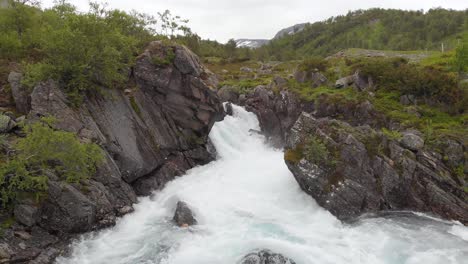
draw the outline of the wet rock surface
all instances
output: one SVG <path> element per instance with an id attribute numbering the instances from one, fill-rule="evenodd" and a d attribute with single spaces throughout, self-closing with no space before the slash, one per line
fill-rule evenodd
<path id="1" fill-rule="evenodd" d="M 180 227 L 186 227 L 190 226 L 195 225 L 197 224 L 197 220 L 195 218 L 193 213 L 188 204 L 182 201 L 179 201 L 176 206 L 176 209 L 174 214 L 173 221 Z"/>
<path id="2" fill-rule="evenodd" d="M 259 250 L 261 251 L 251 253 L 245 256 L 239 263 L 240 264 L 294 264 L 296 263 L 292 260 L 280 254 L 272 252 L 273 251 L 267 250 Z"/>

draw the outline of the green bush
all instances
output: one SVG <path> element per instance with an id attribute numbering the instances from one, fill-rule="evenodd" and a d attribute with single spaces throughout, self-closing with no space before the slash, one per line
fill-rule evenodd
<path id="1" fill-rule="evenodd" d="M 322 166 L 326 166 L 326 167 L 334 165 L 336 161 L 332 156 L 324 142 L 319 138 L 312 135 L 307 138 L 303 147 L 303 154 L 306 159 L 317 165 Z"/>
<path id="2" fill-rule="evenodd" d="M 460 71 L 460 72 L 464 71 L 468 71 L 468 33 L 465 33 L 465 34 L 462 41 L 457 48 L 455 54 L 454 63 L 456 70 Z"/>
<path id="3" fill-rule="evenodd" d="M 42 10 L 36 6 L 28 6 L 19 1 L 12 1 L 14 7 L 0 9 L 0 59 L 8 59 L 18 61 L 24 61 L 25 84 L 31 87 L 41 80 L 56 79 L 69 96 L 70 102 L 75 105 L 79 105 L 85 92 L 98 91 L 101 87 L 110 88 L 119 88 L 125 85 L 132 65 L 144 46 L 155 37 L 150 27 L 154 22 L 153 18 L 137 13 L 128 13 L 117 10 L 108 10 L 95 3 L 90 3 L 90 12 L 78 12 L 75 7 L 65 1 L 60 1 L 51 9 Z"/>
<path id="4" fill-rule="evenodd" d="M 299 64 L 298 66 L 298 70 L 303 71 L 309 72 L 312 71 L 317 70 L 321 72 L 325 72 L 327 68 L 327 60 L 326 62 L 323 58 L 317 57 L 313 57 L 306 59 Z"/>
<path id="5" fill-rule="evenodd" d="M 155 66 L 162 67 L 172 64 L 175 58 L 175 53 L 172 47 L 168 47 L 164 49 L 164 54 L 161 56 L 154 55 L 151 59 L 152 59 L 152 62 Z"/>
<path id="6" fill-rule="evenodd" d="M 377 86 L 377 89 L 383 89 L 387 91 L 396 91 L 401 94 L 411 94 L 426 100 L 430 100 L 455 108 L 463 98 L 463 91 L 458 84 L 457 75 L 454 73 L 448 72 L 432 67 L 423 67 L 408 63 L 405 59 L 399 58 L 386 59 L 378 58 L 370 58 L 368 59 L 362 59 L 356 62 L 353 66 L 354 70 L 359 70 L 362 75 L 372 77 Z M 452 109 L 453 112 L 460 112 L 460 109 Z"/>
<path id="7" fill-rule="evenodd" d="M 62 180 L 72 183 L 78 183 L 82 180 L 90 177 L 95 173 L 97 165 L 102 162 L 104 157 L 102 151 L 98 145 L 89 143 L 85 144 L 80 142 L 74 133 L 56 130 L 51 127 L 53 120 L 49 118 L 44 118 L 40 121 L 26 126 L 25 129 L 27 132 L 26 138 L 20 138 L 14 147 L 17 154 L 0 167 L 0 193 L 3 207 L 7 205 L 11 202 L 15 200 L 18 194 L 23 192 L 30 193 L 40 193 L 47 190 L 48 182 L 47 170 L 53 172 Z"/>

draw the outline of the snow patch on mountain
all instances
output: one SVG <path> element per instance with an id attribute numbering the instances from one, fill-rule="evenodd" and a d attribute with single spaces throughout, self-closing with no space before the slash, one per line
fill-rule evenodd
<path id="1" fill-rule="evenodd" d="M 235 40 L 237 47 L 243 47 L 254 48 L 258 48 L 268 43 L 269 41 L 270 40 L 262 39 L 237 39 L 239 40 Z"/>

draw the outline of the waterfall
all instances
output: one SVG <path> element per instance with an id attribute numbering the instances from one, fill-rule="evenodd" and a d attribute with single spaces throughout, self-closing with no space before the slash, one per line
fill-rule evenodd
<path id="1" fill-rule="evenodd" d="M 256 116 L 234 105 L 234 114 L 215 124 L 209 136 L 219 152 L 217 160 L 209 164 L 191 169 L 184 175 L 167 184 L 164 189 L 156 192 L 150 197 L 141 198 L 135 206 L 136 211 L 119 219 L 115 227 L 85 235 L 73 243 L 71 256 L 56 261 L 62 264 L 167 264 L 235 264 L 246 254 L 256 249 L 269 249 L 295 260 L 298 264 L 383 263 L 429 264 L 434 263 L 468 263 L 468 228 L 454 222 L 444 221 L 420 214 L 410 213 L 390 214 L 384 217 L 364 218 L 352 224 L 343 224 L 328 212 L 317 205 L 313 199 L 302 191 L 284 163 L 282 151 L 269 147 L 262 136 L 249 132 L 250 128 L 260 130 Z M 176 202 L 183 199 L 193 210 L 199 225 L 188 228 L 179 228 L 172 223 Z"/>

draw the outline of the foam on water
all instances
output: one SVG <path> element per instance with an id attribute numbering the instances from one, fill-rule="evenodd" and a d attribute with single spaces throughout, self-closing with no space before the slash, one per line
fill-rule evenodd
<path id="1" fill-rule="evenodd" d="M 167 184 L 165 188 L 151 197 L 141 198 L 135 206 L 135 212 L 120 219 L 115 227 L 86 235 L 74 243 L 72 255 L 68 258 L 61 258 L 56 261 L 62 264 L 167 264 L 225 264 L 236 263 L 242 256 L 257 248 L 266 248 L 283 254 L 293 259 L 299 264 L 318 263 L 322 264 L 359 263 L 377 264 L 382 263 L 395 264 L 468 263 L 468 228 L 458 224 L 411 214 L 404 214 L 385 217 L 363 219 L 351 225 L 344 225 L 329 213 L 317 205 L 313 199 L 302 191 L 284 163 L 282 152 L 268 147 L 261 136 L 249 133 L 250 129 L 260 129 L 256 116 L 234 105 L 234 117 L 227 116 L 224 121 L 215 124 L 209 136 L 217 149 L 219 158 L 210 164 L 192 169 L 185 175 Z M 171 221 L 178 199 L 187 202 L 195 212 L 199 225 L 189 229 L 175 227 Z"/>

